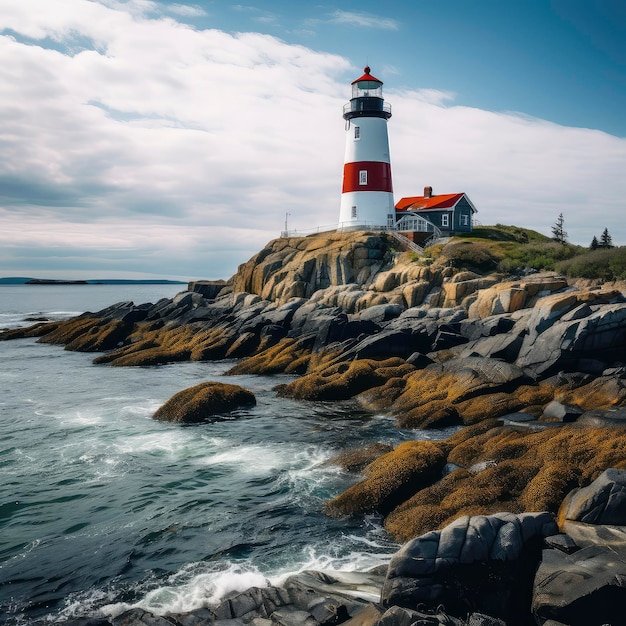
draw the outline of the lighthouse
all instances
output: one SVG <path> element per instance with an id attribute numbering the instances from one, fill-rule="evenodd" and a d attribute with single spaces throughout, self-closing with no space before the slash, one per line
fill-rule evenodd
<path id="1" fill-rule="evenodd" d="M 391 106 L 384 102 L 382 91 L 383 82 L 371 75 L 370 67 L 365 67 L 363 75 L 352 82 L 352 98 L 343 108 L 346 132 L 346 143 L 344 163 L 342 193 L 338 228 L 353 230 L 373 228 L 377 229 L 393 226 L 395 222 L 395 212 L 393 195 L 387 125 L 387 121 L 391 116 Z"/>

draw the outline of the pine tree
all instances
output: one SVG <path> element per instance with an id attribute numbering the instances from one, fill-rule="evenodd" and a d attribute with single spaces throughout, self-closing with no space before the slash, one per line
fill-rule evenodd
<path id="1" fill-rule="evenodd" d="M 564 218 L 563 213 L 560 213 L 555 224 L 552 227 L 552 239 L 557 242 L 563 244 L 567 243 L 567 233 L 564 229 Z"/>
<path id="2" fill-rule="evenodd" d="M 590 249 L 592 250 L 596 250 L 599 246 L 599 244 L 596 236 L 594 235 L 590 245 Z"/>
<path id="3" fill-rule="evenodd" d="M 612 242 L 612 238 L 608 231 L 609 230 L 605 227 L 600 239 L 600 247 L 605 248 L 613 248 Z"/>

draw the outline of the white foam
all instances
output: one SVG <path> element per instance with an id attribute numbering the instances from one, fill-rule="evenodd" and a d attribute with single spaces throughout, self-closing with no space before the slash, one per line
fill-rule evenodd
<path id="1" fill-rule="evenodd" d="M 149 592 L 137 603 L 116 603 L 103 606 L 100 611 L 103 616 L 115 617 L 132 608 L 141 608 L 157 615 L 163 615 L 169 613 L 184 613 L 216 604 L 229 593 L 244 591 L 251 587 L 264 587 L 269 585 L 268 579 L 252 566 L 232 563 L 224 564 L 216 571 L 204 571 L 198 574 L 192 574 L 192 572 L 211 567 L 203 563 L 190 564 L 169 578 L 165 585 Z"/>
<path id="2" fill-rule="evenodd" d="M 210 466 L 221 465 L 234 466 L 244 474 L 255 475 L 266 475 L 284 467 L 289 463 L 289 459 L 293 455 L 287 447 L 252 445 L 250 446 L 237 446 L 202 459 L 203 464 Z"/>
<path id="3" fill-rule="evenodd" d="M 99 616 L 113 618 L 133 608 L 139 608 L 157 615 L 172 613 L 184 613 L 216 605 L 230 594 L 244 591 L 252 587 L 281 586 L 288 577 L 306 570 L 346 572 L 363 571 L 387 562 L 398 546 L 389 542 L 363 541 L 361 537 L 343 536 L 350 543 L 357 539 L 369 549 L 362 551 L 358 549 L 345 553 L 331 540 L 318 545 L 310 545 L 298 553 L 292 555 L 294 560 L 273 572 L 265 574 L 249 562 L 199 562 L 187 564 L 177 572 L 169 576 L 159 587 L 150 589 L 136 602 L 109 602 L 115 595 L 114 591 L 93 590 L 67 598 L 67 606 L 60 614 L 67 619 L 97 612 Z M 372 534 L 382 533 L 382 529 L 370 520 Z M 150 579 L 141 585 L 152 587 L 155 579 Z M 359 594 L 363 596 L 364 590 L 360 589 Z M 373 602 L 378 599 L 372 595 Z"/>

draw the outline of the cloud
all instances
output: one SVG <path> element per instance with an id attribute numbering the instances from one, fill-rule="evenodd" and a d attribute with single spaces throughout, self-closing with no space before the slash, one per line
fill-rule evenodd
<path id="1" fill-rule="evenodd" d="M 179 15 L 185 17 L 201 17 L 207 15 L 206 11 L 200 7 L 196 5 L 190 6 L 191 5 L 175 4 L 171 4 L 167 6 L 168 11 L 176 15 Z"/>
<path id="2" fill-rule="evenodd" d="M 154 3 L 76 0 L 71 7 L 42 0 L 1 1 L 5 30 L 0 39 L 0 259 L 0 275 L 83 277 L 87 269 L 91 278 L 142 274 L 189 278 L 229 277 L 235 268 L 281 231 L 288 211 L 290 228 L 307 229 L 333 225 L 338 217 L 345 135 L 341 107 L 348 98 L 354 69 L 347 59 L 287 43 L 266 35 L 194 29 L 158 13 Z M 419 194 L 424 185 L 431 184 L 436 192 L 466 191 L 479 209 L 482 223 L 512 223 L 548 232 L 561 210 L 571 239 L 586 244 L 606 226 L 617 243 L 626 243 L 622 215 L 626 184 L 622 171 L 626 156 L 626 141 L 594 130 L 568 128 L 513 113 L 492 112 L 453 105 L 453 93 L 426 89 L 386 91 L 394 113 L 389 125 L 395 196 Z"/>
<path id="3" fill-rule="evenodd" d="M 420 194 L 424 185 L 432 185 L 435 193 L 466 191 L 479 210 L 476 217 L 484 224 L 504 223 L 521 225 L 548 234 L 559 213 L 563 212 L 571 241 L 585 245 L 606 225 L 620 243 L 626 243 L 626 232 L 620 216 L 623 195 L 626 191 L 626 182 L 620 173 L 626 158 L 626 140 L 596 130 L 565 127 L 517 113 L 493 112 L 458 106 L 447 107 L 424 99 L 419 92 L 389 94 L 395 116 L 390 121 L 391 146 L 396 197 Z"/>
<path id="4" fill-rule="evenodd" d="M 359 27 L 383 29 L 384 30 L 398 30 L 399 26 L 398 22 L 391 18 L 387 18 L 368 13 L 344 11 L 338 9 L 331 14 L 330 21 L 334 23 L 350 25 Z"/>

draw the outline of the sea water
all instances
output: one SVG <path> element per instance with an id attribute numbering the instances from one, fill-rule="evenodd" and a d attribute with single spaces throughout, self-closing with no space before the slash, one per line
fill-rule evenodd
<path id="1" fill-rule="evenodd" d="M 330 403 L 297 401 L 276 397 L 273 386 L 293 379 L 287 376 L 223 376 L 234 361 L 181 363 L 159 366 L 122 368 L 92 364 L 93 354 L 71 352 L 29 338 L 0 343 L 0 623 L 25 624 L 42 618 L 54 623 L 77 617 L 117 615 L 129 607 L 141 607 L 159 614 L 188 611 L 219 600 L 228 592 L 279 582 L 289 574 L 306 569 L 364 569 L 383 563 L 396 548 L 374 515 L 360 520 L 332 519 L 322 514 L 323 503 L 358 480 L 327 460 L 343 450 L 377 441 L 395 445 L 406 439 L 443 437 L 448 433 L 398 430 L 392 418 L 363 412 L 355 402 Z M 30 286 L 0 286 L 0 329 L 24 326 L 39 318 L 64 319 L 86 310 L 96 311 L 118 301 L 155 302 L 162 297 L 171 297 L 185 285 L 92 285 Z M 257 405 L 211 423 L 185 426 L 151 420 L 156 409 L 178 391 L 207 380 L 220 380 L 245 386 L 256 395 Z"/>

